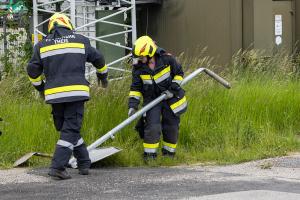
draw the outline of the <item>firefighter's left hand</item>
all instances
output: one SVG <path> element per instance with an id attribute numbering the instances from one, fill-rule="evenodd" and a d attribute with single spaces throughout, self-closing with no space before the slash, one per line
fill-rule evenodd
<path id="1" fill-rule="evenodd" d="M 134 108 L 129 108 L 128 115 L 128 117 L 130 117 L 136 113 L 138 111 Z"/>
<path id="2" fill-rule="evenodd" d="M 173 91 L 176 92 L 180 90 L 181 88 L 179 84 L 174 82 L 172 83 L 171 83 L 170 87 L 168 89 L 173 92 Z"/>
<path id="3" fill-rule="evenodd" d="M 174 97 L 174 94 L 168 90 L 167 90 L 162 93 L 166 95 L 165 97 L 165 100 L 170 99 Z"/>
<path id="4" fill-rule="evenodd" d="M 44 101 L 45 100 L 45 96 L 44 91 L 38 91 L 39 93 L 40 99 L 41 97 Z"/>
<path id="5" fill-rule="evenodd" d="M 172 93 L 173 95 L 177 97 L 181 89 L 180 85 L 176 83 L 172 83 L 168 89 L 168 91 Z"/>

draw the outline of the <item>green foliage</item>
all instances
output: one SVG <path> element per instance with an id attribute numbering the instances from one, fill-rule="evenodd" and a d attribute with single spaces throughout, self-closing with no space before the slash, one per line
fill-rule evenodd
<path id="1" fill-rule="evenodd" d="M 298 148 L 299 146 L 294 136 L 298 131 L 300 127 L 298 114 L 300 110 L 300 106 L 298 104 L 300 96 L 297 92 L 300 88 L 299 82 L 284 81 L 275 83 L 267 79 L 264 81 L 241 81 L 233 85 L 233 90 L 227 91 L 213 84 L 208 84 L 199 91 L 193 90 L 199 83 L 194 82 L 187 88 L 190 101 L 189 111 L 183 118 L 180 142 L 187 151 L 192 151 L 202 159 L 205 158 L 212 159 L 218 162 L 238 162 L 255 158 L 263 158 L 269 156 L 281 155 Z"/>
<path id="2" fill-rule="evenodd" d="M 7 48 L 0 56 L 0 60 L 2 67 L 0 65 L 0 80 L 9 76 L 15 76 L 19 74 L 19 72 L 24 70 L 19 67 L 26 64 L 32 53 L 32 48 L 30 28 L 30 20 L 29 16 L 30 12 L 26 13 L 19 14 L 18 20 L 10 20 L 6 17 L 9 13 L 9 11 L 3 11 L 3 9 L 0 13 L 0 17 L 4 18 L 6 22 L 6 33 L 2 32 L 0 35 L 0 40 L 7 44 Z M 24 41 L 19 39 L 26 36 L 26 40 Z M 24 30 L 18 29 L 22 27 Z"/>
<path id="3" fill-rule="evenodd" d="M 255 50 L 243 51 L 241 50 L 234 55 L 231 63 L 228 67 L 226 73 L 229 74 L 237 79 L 239 79 L 247 77 L 252 78 L 253 76 L 263 78 L 267 76 L 272 79 L 285 79 L 298 76 L 299 68 L 299 54 L 289 54 L 284 51 L 277 52 L 274 56 L 265 56 L 266 52 L 262 50 Z"/>

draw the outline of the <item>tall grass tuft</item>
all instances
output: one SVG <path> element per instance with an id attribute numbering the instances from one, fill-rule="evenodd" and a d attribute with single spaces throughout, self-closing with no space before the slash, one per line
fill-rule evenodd
<path id="1" fill-rule="evenodd" d="M 174 160 L 160 157 L 150 166 L 185 164 L 201 162 L 234 163 L 286 154 L 300 149 L 298 138 L 300 127 L 300 85 L 298 79 L 298 69 L 297 58 L 284 54 L 279 53 L 273 57 L 263 57 L 262 52 L 252 51 L 246 52 L 239 52 L 234 56 L 230 65 L 221 71 L 220 67 L 214 66 L 211 58 L 203 56 L 198 58 L 187 59 L 183 54 L 180 58 L 187 73 L 200 66 L 206 66 L 220 72 L 232 83 L 232 89 L 227 90 L 208 78 L 202 75 L 191 82 L 185 87 L 189 104 L 188 111 L 181 117 L 180 134 L 177 156 Z M 50 106 L 45 104 L 38 96 L 25 78 L 21 77 L 0 81 L 0 116 L 4 121 L 0 123 L 0 130 L 4 133 L 0 137 L 0 167 L 4 168 L 11 167 L 13 162 L 18 158 L 28 152 L 37 151 L 52 153 L 59 135 L 55 130 L 52 119 Z M 83 137 L 88 145 L 97 139 L 127 118 L 127 97 L 129 89 L 130 77 L 111 83 L 108 89 L 101 89 L 96 86 L 92 86 L 92 99 L 86 103 L 85 117 L 82 130 Z M 108 140 L 103 146 L 116 146 L 122 148 L 122 152 L 100 162 L 100 165 L 117 166 L 143 166 L 142 155 L 143 150 L 142 143 L 134 129 L 134 123 L 117 133 L 115 140 Z M 49 164 L 49 159 L 33 159 L 28 165 L 37 166 Z"/>

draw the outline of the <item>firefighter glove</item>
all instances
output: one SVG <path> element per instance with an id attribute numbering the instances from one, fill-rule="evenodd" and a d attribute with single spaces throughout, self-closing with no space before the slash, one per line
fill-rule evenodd
<path id="1" fill-rule="evenodd" d="M 174 97 L 174 94 L 168 90 L 167 90 L 162 93 L 166 95 L 165 97 L 165 100 L 170 99 Z"/>
<path id="2" fill-rule="evenodd" d="M 97 76 L 97 82 L 99 87 L 101 85 L 102 88 L 107 88 L 108 84 L 108 80 L 105 78 L 106 79 L 102 79 Z"/>
<path id="3" fill-rule="evenodd" d="M 108 86 L 108 80 L 107 79 L 103 79 L 102 78 L 101 83 L 102 88 L 107 88 Z"/>
<path id="4" fill-rule="evenodd" d="M 38 91 L 40 98 L 43 98 L 41 99 L 45 100 L 45 96 L 44 91 Z"/>
<path id="5" fill-rule="evenodd" d="M 181 89 L 180 85 L 174 82 L 169 86 L 168 91 L 170 91 L 173 95 L 178 96 Z"/>
<path id="6" fill-rule="evenodd" d="M 136 113 L 138 111 L 134 108 L 129 108 L 128 115 L 128 117 L 130 117 Z"/>

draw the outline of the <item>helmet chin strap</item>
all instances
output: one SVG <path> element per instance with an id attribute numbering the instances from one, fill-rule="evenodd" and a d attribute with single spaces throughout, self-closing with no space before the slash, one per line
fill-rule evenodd
<path id="1" fill-rule="evenodd" d="M 148 57 L 148 59 L 147 64 L 150 69 L 154 70 L 156 63 L 154 57 L 150 57 L 152 58 Z M 153 60 L 151 63 L 150 61 L 153 59 Z"/>
<path id="2" fill-rule="evenodd" d="M 147 57 L 147 61 L 146 64 L 149 65 L 151 58 L 152 57 L 146 56 Z"/>

